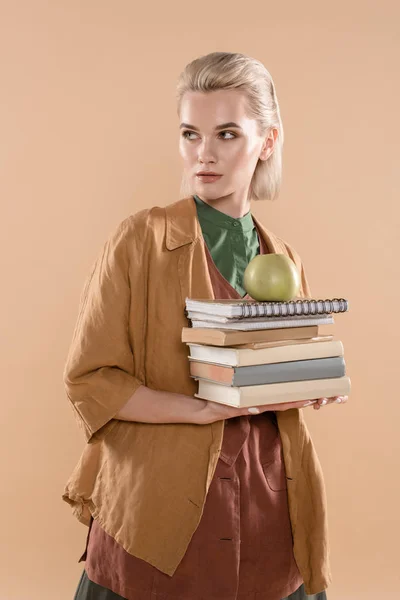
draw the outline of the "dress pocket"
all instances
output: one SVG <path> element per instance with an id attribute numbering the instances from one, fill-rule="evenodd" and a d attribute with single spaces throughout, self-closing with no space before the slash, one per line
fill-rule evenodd
<path id="1" fill-rule="evenodd" d="M 256 436 L 256 449 L 263 472 L 269 488 L 276 493 L 287 489 L 286 473 L 285 468 L 281 440 L 278 426 L 277 425 L 274 413 L 262 413 L 259 417 L 264 417 L 254 421 L 254 429 Z"/>
<path id="2" fill-rule="evenodd" d="M 267 483 L 270 489 L 275 492 L 283 491 L 287 490 L 287 482 L 285 469 L 283 459 L 277 459 L 264 464 L 262 466 Z"/>

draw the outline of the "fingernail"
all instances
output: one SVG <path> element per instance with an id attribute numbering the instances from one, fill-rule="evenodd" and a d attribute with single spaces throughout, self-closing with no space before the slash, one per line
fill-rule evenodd
<path id="1" fill-rule="evenodd" d="M 260 410 L 256 407 L 250 407 L 252 408 L 248 408 L 248 412 L 252 414 L 256 414 L 260 413 Z"/>
<path id="2" fill-rule="evenodd" d="M 327 404 L 327 400 L 325 399 L 323 399 L 321 403 L 321 405 L 323 405 Z"/>
<path id="3" fill-rule="evenodd" d="M 343 398 L 339 397 L 334 401 L 337 403 L 342 403 L 342 399 Z"/>

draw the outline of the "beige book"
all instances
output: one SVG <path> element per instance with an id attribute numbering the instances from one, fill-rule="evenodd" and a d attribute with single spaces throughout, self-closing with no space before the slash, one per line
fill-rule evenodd
<path id="1" fill-rule="evenodd" d="M 311 338 L 299 339 L 282 340 L 278 341 L 264 342 L 258 342 L 245 344 L 235 345 L 236 348 L 240 348 L 259 349 L 264 348 L 284 346 L 300 344 L 311 343 L 315 343 L 329 341 L 333 340 L 334 335 L 323 335 Z"/>
<path id="2" fill-rule="evenodd" d="M 317 358 L 325 358 L 344 355 L 344 348 L 341 340 L 334 340 L 315 343 L 309 343 L 271 347 L 256 349 L 250 349 L 219 347 L 194 344 L 189 344 L 190 355 L 189 359 L 223 365 L 234 366 L 246 366 L 262 364 L 268 364 L 300 360 L 309 360 Z"/>
<path id="3" fill-rule="evenodd" d="M 314 400 L 324 397 L 331 397 L 350 394 L 351 385 L 350 377 L 344 376 L 335 378 L 289 382 L 272 384 L 232 387 L 204 380 L 199 380 L 199 388 L 196 397 L 235 407 L 250 407 L 288 402 Z"/>
<path id="4" fill-rule="evenodd" d="M 231 330 L 222 328 L 202 328 L 182 327 L 182 342 L 203 344 L 219 346 L 233 346 L 245 344 L 271 342 L 287 340 L 300 340 L 318 337 L 333 330 L 331 325 L 314 325 L 303 327 L 294 327 L 245 331 Z"/>

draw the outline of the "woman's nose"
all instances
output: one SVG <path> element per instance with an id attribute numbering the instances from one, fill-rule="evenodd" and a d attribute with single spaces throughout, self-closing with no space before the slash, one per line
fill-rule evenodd
<path id="1" fill-rule="evenodd" d="M 199 161 L 204 162 L 216 161 L 215 150 L 212 140 L 203 140 L 198 148 L 198 157 Z"/>

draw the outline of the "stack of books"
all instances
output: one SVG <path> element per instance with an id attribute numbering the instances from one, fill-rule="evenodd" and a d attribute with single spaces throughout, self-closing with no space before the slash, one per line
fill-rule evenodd
<path id="1" fill-rule="evenodd" d="M 196 397 L 236 407 L 245 407 L 315 399 L 350 394 L 350 380 L 346 373 L 343 343 L 326 330 L 334 324 L 333 313 L 342 313 L 348 311 L 348 300 L 335 298 L 326 300 L 299 299 L 288 302 L 262 302 L 242 300 L 197 300 L 186 298 L 186 314 L 192 326 L 182 328 L 182 339 L 189 347 L 190 375 L 199 382 Z"/>

